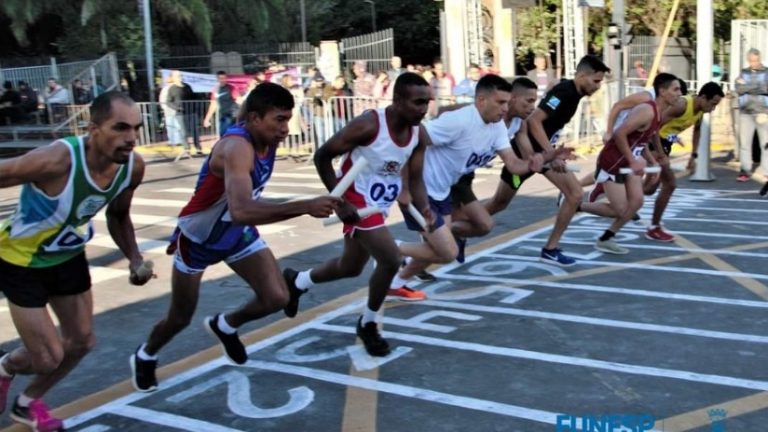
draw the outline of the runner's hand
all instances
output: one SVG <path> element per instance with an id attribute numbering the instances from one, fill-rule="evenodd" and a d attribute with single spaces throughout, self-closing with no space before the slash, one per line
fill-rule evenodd
<path id="1" fill-rule="evenodd" d="M 642 175 L 644 170 L 646 167 L 646 163 L 645 159 L 639 158 L 641 159 L 634 159 L 630 162 L 629 167 L 633 172 L 636 175 Z"/>
<path id="2" fill-rule="evenodd" d="M 534 153 L 528 160 L 528 169 L 532 172 L 539 172 L 542 170 L 544 162 L 544 157 L 539 153 Z"/>
<path id="3" fill-rule="evenodd" d="M 141 286 L 146 284 L 151 278 L 157 278 L 152 269 L 153 267 L 151 260 L 146 262 L 142 259 L 141 259 L 130 262 L 129 267 L 130 272 L 129 277 L 129 282 L 133 285 Z"/>
<path id="4" fill-rule="evenodd" d="M 353 224 L 359 222 L 360 218 L 357 212 L 358 209 L 349 203 L 344 201 L 336 208 L 336 213 L 341 221 L 346 224 Z"/>
<path id="5" fill-rule="evenodd" d="M 425 220 L 427 224 L 427 228 L 428 232 L 432 232 L 436 229 L 435 225 L 438 219 L 431 209 L 429 205 L 421 210 L 421 213 Z"/>
<path id="6" fill-rule="evenodd" d="M 561 159 L 554 159 L 551 163 L 550 165 L 553 171 L 560 173 L 564 173 L 567 172 L 566 163 Z"/>
<path id="7" fill-rule="evenodd" d="M 308 210 L 307 212 L 310 216 L 318 218 L 324 218 L 328 217 L 336 211 L 340 205 L 342 201 L 340 198 L 329 196 L 331 195 L 325 195 L 323 196 L 317 197 L 308 201 Z"/>

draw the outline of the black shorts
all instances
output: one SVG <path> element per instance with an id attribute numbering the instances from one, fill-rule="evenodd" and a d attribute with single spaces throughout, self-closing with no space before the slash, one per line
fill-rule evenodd
<path id="1" fill-rule="evenodd" d="M 457 208 L 471 203 L 478 200 L 472 189 L 472 185 L 475 175 L 474 171 L 462 176 L 455 185 L 451 186 L 450 196 L 453 206 Z"/>
<path id="2" fill-rule="evenodd" d="M 672 147 L 674 143 L 669 141 L 665 138 L 659 137 L 662 149 L 663 150 L 665 155 L 669 156 L 671 152 Z"/>
<path id="3" fill-rule="evenodd" d="M 519 189 L 526 180 L 534 175 L 536 173 L 531 172 L 521 175 L 513 174 L 507 170 L 506 166 L 503 166 L 500 175 L 500 180 L 509 185 L 515 191 Z M 514 138 L 511 142 L 512 149 L 518 158 L 522 159 L 522 154 Z M 533 145 L 534 151 L 539 153 L 543 150 L 537 145 Z M 547 171 L 546 167 L 542 172 L 543 173 Z"/>
<path id="4" fill-rule="evenodd" d="M 88 264 L 84 252 L 67 261 L 51 267 L 39 268 L 22 267 L 12 264 L 0 259 L 0 288 L 10 303 L 15 305 L 30 308 L 45 307 L 50 297 L 81 294 L 91 289 L 91 282 Z"/>

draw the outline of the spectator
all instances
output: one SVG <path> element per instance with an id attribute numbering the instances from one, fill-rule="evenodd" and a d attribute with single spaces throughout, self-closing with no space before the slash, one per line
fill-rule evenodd
<path id="1" fill-rule="evenodd" d="M 441 60 L 436 60 L 433 65 L 433 69 L 434 77 L 430 83 L 433 90 L 434 97 L 436 98 L 437 106 L 441 106 L 453 104 L 453 96 L 452 91 L 456 83 L 454 77 L 445 71 L 444 66 Z"/>
<path id="2" fill-rule="evenodd" d="M 316 74 L 312 80 L 306 94 L 306 97 L 312 100 L 312 113 L 313 121 L 312 125 L 314 134 L 315 146 L 318 147 L 324 143 L 326 139 L 325 130 L 324 113 L 324 109 L 326 97 L 326 84 L 322 75 Z"/>
<path id="3" fill-rule="evenodd" d="M 402 68 L 402 59 L 398 56 L 393 56 L 390 61 L 391 69 L 386 72 L 388 76 L 390 83 L 394 83 L 397 77 L 401 74 L 405 72 L 406 70 Z"/>
<path id="4" fill-rule="evenodd" d="M 300 136 L 303 129 L 305 129 L 301 113 L 301 109 L 303 105 L 304 94 L 302 89 L 297 80 L 293 75 L 286 73 L 281 77 L 281 85 L 290 91 L 294 98 L 294 105 L 291 118 L 288 123 L 289 135 L 296 136 Z"/>
<path id="5" fill-rule="evenodd" d="M 72 83 L 72 93 L 75 105 L 85 105 L 89 103 L 92 99 L 91 94 L 83 85 L 82 81 L 79 79 L 75 79 Z"/>
<path id="6" fill-rule="evenodd" d="M 379 108 L 383 108 L 387 106 L 391 103 L 390 93 L 388 89 L 393 86 L 389 85 L 391 84 L 388 72 L 382 70 L 378 72 L 375 83 L 373 91 L 373 96 L 377 101 L 377 105 Z"/>
<path id="7" fill-rule="evenodd" d="M 58 84 L 55 78 L 48 78 L 48 85 L 43 94 L 50 120 L 54 122 L 62 120 L 66 115 L 66 105 L 70 104 L 70 96 L 68 92 L 65 88 Z"/>
<path id="8" fill-rule="evenodd" d="M 219 121 L 219 133 L 221 137 L 230 126 L 234 124 L 239 109 L 236 102 L 239 96 L 237 89 L 227 82 L 227 73 L 221 70 L 217 74 L 218 85 L 211 92 L 210 105 L 204 119 L 203 127 L 211 127 L 211 119 L 218 109 Z"/>
<path id="9" fill-rule="evenodd" d="M 170 89 L 175 85 L 172 77 L 168 76 L 165 81 L 165 85 L 161 89 L 158 98 L 159 103 L 165 119 L 165 125 L 169 143 L 172 146 L 183 146 L 183 143 L 186 141 L 184 129 L 181 121 L 182 115 L 177 115 L 177 111 L 173 108 L 175 107 L 168 104 L 168 94 Z"/>
<path id="10" fill-rule="evenodd" d="M 468 67 L 467 77 L 454 87 L 453 91 L 453 95 L 457 97 L 457 103 L 469 103 L 473 101 L 475 96 L 475 88 L 481 76 L 479 66 L 473 63 Z"/>
<path id="11" fill-rule="evenodd" d="M 0 98 L 0 122 L 5 123 L 19 123 L 24 117 L 24 112 L 21 106 L 21 98 L 20 93 L 13 89 L 12 83 L 9 81 L 5 81 L 3 85 L 4 92 Z"/>
<path id="12" fill-rule="evenodd" d="M 169 89 L 169 94 L 180 104 L 185 135 L 183 143 L 186 151 L 190 150 L 186 139 L 191 138 L 195 147 L 197 156 L 203 156 L 200 140 L 199 125 L 199 112 L 195 112 L 196 97 L 190 85 L 182 81 L 183 77 L 180 71 L 173 71 L 171 75 L 174 81 L 174 86 Z"/>
<path id="13" fill-rule="evenodd" d="M 342 129 L 351 118 L 350 101 L 352 94 L 343 75 L 338 75 L 330 85 L 325 88 L 324 95 L 324 99 L 330 107 L 334 121 L 333 128 L 334 133 Z"/>
<path id="14" fill-rule="evenodd" d="M 537 84 L 537 99 L 541 99 L 547 91 L 555 85 L 556 79 L 553 71 L 548 66 L 546 57 L 542 55 L 536 55 L 534 59 L 534 64 L 535 68 L 529 71 L 527 77 Z"/>
<path id="15" fill-rule="evenodd" d="M 37 92 L 33 89 L 24 81 L 19 81 L 18 85 L 21 101 L 21 105 L 26 113 L 32 113 L 38 110 L 39 105 L 38 96 Z"/>
<path id="16" fill-rule="evenodd" d="M 642 60 L 636 60 L 634 63 L 634 68 L 630 73 L 630 77 L 639 79 L 644 80 L 648 80 L 648 73 L 644 67 L 644 64 Z M 644 86 L 644 82 L 642 85 Z"/>
<path id="17" fill-rule="evenodd" d="M 737 180 L 741 182 L 749 181 L 752 170 L 752 145 L 755 132 L 757 132 L 760 149 L 762 149 L 761 162 L 764 174 L 768 175 L 768 122 L 768 68 L 762 64 L 759 50 L 752 48 L 747 53 L 748 66 L 742 70 L 735 82 L 735 89 L 739 96 L 738 100 L 740 112 L 739 117 L 740 151 L 739 156 L 741 167 Z"/>
<path id="18" fill-rule="evenodd" d="M 357 60 L 353 66 L 353 72 L 355 76 L 352 89 L 355 100 L 353 106 L 353 115 L 355 116 L 359 115 L 366 110 L 375 108 L 375 102 L 372 100 L 374 96 L 373 92 L 376 80 L 366 69 L 367 65 L 365 61 Z M 365 100 L 365 98 L 371 98 L 371 100 Z"/>

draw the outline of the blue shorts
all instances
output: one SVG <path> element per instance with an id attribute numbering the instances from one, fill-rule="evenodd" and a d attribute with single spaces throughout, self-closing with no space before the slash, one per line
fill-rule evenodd
<path id="1" fill-rule="evenodd" d="M 174 257 L 174 267 L 181 272 L 187 274 L 194 274 L 201 273 L 209 266 L 217 263 L 223 261 L 229 264 L 240 260 L 252 254 L 267 248 L 267 245 L 261 237 L 255 227 L 244 227 L 241 237 L 234 246 L 229 249 L 222 250 L 218 249 L 212 249 L 203 244 L 196 243 L 179 232 L 176 241 L 177 246 Z"/>
<path id="2" fill-rule="evenodd" d="M 431 197 L 428 197 L 429 201 L 430 209 L 435 216 L 436 220 L 434 227 L 435 230 L 446 224 L 443 217 L 451 214 L 453 209 L 451 196 L 450 195 L 443 200 L 439 201 L 435 200 Z M 421 232 L 424 230 L 422 228 L 418 223 L 410 214 L 407 209 L 408 208 L 401 207 L 401 211 L 403 214 L 406 226 L 409 230 Z"/>

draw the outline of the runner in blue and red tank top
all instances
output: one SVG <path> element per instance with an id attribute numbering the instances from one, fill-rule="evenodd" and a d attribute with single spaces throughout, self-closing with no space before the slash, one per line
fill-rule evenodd
<path id="1" fill-rule="evenodd" d="M 661 113 L 678 100 L 680 96 L 680 82 L 673 74 L 661 73 L 654 79 L 655 100 L 642 103 L 631 110 L 627 118 L 615 132 L 599 154 L 595 176 L 597 182 L 603 184 L 609 202 L 580 203 L 581 210 L 601 216 L 614 218 L 614 222 L 597 241 L 596 248 L 603 252 L 615 254 L 626 254 L 629 250 L 617 244 L 613 238 L 626 222 L 642 207 L 644 198 L 642 183 L 642 175 L 646 166 L 646 158 L 651 165 L 657 164 L 648 146 L 652 143 L 656 148 L 660 148 L 658 133 L 661 126 Z M 620 173 L 621 168 L 630 168 L 634 175 L 625 175 Z"/>
<path id="2" fill-rule="evenodd" d="M 263 202 L 259 198 L 272 173 L 277 145 L 287 136 L 294 98 L 287 90 L 277 84 L 263 83 L 253 90 L 247 98 L 244 121 L 230 127 L 216 144 L 201 170 L 194 194 L 188 204 L 182 209 L 174 239 L 175 252 L 173 269 L 171 303 L 167 317 L 156 324 L 146 343 L 141 345 L 130 358 L 134 388 L 147 392 L 157 390 L 155 371 L 158 351 L 188 325 L 196 308 L 202 276 L 208 266 L 224 261 L 251 286 L 255 295 L 241 307 L 229 313 L 221 313 L 204 320 L 205 328 L 221 342 L 228 360 L 240 365 L 247 361 L 246 350 L 237 335 L 237 329 L 245 323 L 256 320 L 283 309 L 289 301 L 289 292 L 273 254 L 260 236 L 256 225 L 273 223 L 306 214 L 316 217 L 327 217 L 338 207 L 339 199 L 328 196 L 277 204 Z"/>

